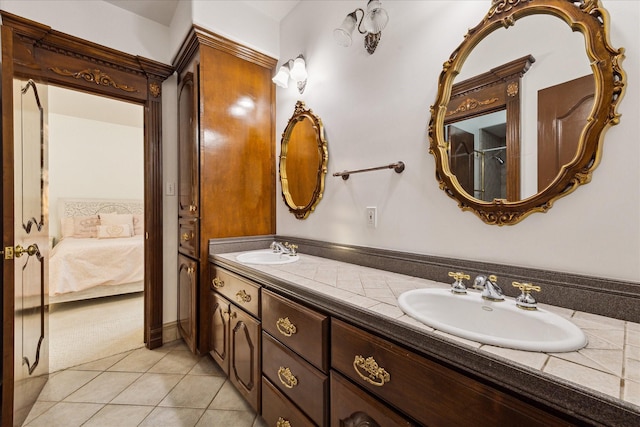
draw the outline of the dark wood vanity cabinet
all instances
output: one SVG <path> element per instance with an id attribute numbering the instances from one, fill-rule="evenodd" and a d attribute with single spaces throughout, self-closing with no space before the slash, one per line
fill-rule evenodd
<path id="1" fill-rule="evenodd" d="M 178 236 L 178 252 L 195 260 L 200 267 L 192 297 L 199 307 L 196 313 L 183 313 L 178 306 L 178 318 L 184 318 L 192 314 L 197 316 L 195 337 L 187 337 L 179 330 L 185 341 L 193 339 L 194 345 L 189 345 L 192 352 L 207 353 L 210 349 L 209 332 L 211 313 L 208 279 L 208 239 L 257 235 L 270 235 L 275 233 L 275 143 L 274 118 L 275 90 L 271 79 L 276 60 L 261 53 L 194 26 L 185 39 L 174 61 L 178 77 L 178 178 L 177 189 L 179 225 Z"/>
<path id="2" fill-rule="evenodd" d="M 260 295 L 260 286 L 211 264 L 210 269 L 211 287 L 209 293 L 211 309 L 209 343 L 211 356 L 220 366 L 228 376 L 230 381 L 256 411 L 260 412 L 261 398 L 261 323 L 259 319 Z"/>
<path id="3" fill-rule="evenodd" d="M 198 276 L 199 272 L 199 263 L 192 258 L 179 254 L 178 257 L 178 291 L 177 295 L 178 305 L 178 322 L 177 326 L 180 334 L 189 348 L 194 352 L 196 347 L 197 310 L 196 297 Z"/>
<path id="4" fill-rule="evenodd" d="M 329 426 L 329 388 L 328 369 L 329 365 L 328 350 L 329 317 L 285 298 L 267 290 L 262 291 L 263 333 L 263 366 L 262 371 L 264 383 L 269 386 L 262 396 L 263 407 L 272 409 L 263 411 L 263 417 L 268 425 L 278 425 L 278 421 L 288 422 L 292 425 L 308 425 Z"/>
<path id="5" fill-rule="evenodd" d="M 331 367 L 381 401 L 395 408 L 421 425 L 438 426 L 464 425 L 483 426 L 567 426 L 571 424 L 547 412 L 530 405 L 517 398 L 438 363 L 339 320 L 332 319 L 331 326 Z M 374 419 L 375 414 L 368 414 Z"/>

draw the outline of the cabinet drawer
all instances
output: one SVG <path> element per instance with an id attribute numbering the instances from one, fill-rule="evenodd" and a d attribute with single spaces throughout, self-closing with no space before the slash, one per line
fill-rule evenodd
<path id="1" fill-rule="evenodd" d="M 284 425 L 288 422 L 291 427 L 313 427 L 316 425 L 310 420 L 293 404 L 266 378 L 262 376 L 262 416 L 265 421 L 267 426 L 277 426 Z"/>
<path id="2" fill-rule="evenodd" d="M 288 300 L 270 291 L 262 290 L 262 317 L 263 329 L 284 344 L 296 352 L 316 367 L 328 374 L 328 338 L 329 320 L 328 316 L 320 314 L 301 305 Z"/>
<path id="3" fill-rule="evenodd" d="M 421 423 L 430 426 L 470 425 L 481 426 L 511 425 L 528 426 L 571 425 L 542 410 L 527 404 L 516 398 L 407 350 L 381 338 L 365 332 L 343 322 L 332 319 L 331 326 L 332 341 L 331 352 L 331 363 L 332 367 L 358 384 Z"/>
<path id="4" fill-rule="evenodd" d="M 198 218 L 179 218 L 179 252 L 197 258 L 199 257 L 199 233 Z"/>
<path id="5" fill-rule="evenodd" d="M 334 371 L 331 371 L 330 376 L 331 416 L 331 426 L 373 426 L 388 427 L 405 426 L 409 427 L 415 425 L 401 416 L 381 402 L 362 390 Z"/>
<path id="6" fill-rule="evenodd" d="M 278 389 L 283 394 L 309 416 L 312 421 L 321 426 L 326 425 L 328 412 L 328 377 L 269 335 L 263 332 L 262 336 L 263 356 L 263 375 L 269 379 Z"/>
<path id="7" fill-rule="evenodd" d="M 212 289 L 218 292 L 227 298 L 235 304 L 251 314 L 255 317 L 259 319 L 260 295 L 260 286 L 232 273 L 210 264 L 210 285 Z"/>

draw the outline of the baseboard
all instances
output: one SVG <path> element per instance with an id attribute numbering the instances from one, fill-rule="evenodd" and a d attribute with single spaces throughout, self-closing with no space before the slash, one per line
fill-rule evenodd
<path id="1" fill-rule="evenodd" d="M 175 322 L 171 322 L 163 324 L 162 339 L 162 345 L 166 344 L 176 340 L 179 338 L 178 331 L 178 326 L 177 321 L 173 321 Z"/>

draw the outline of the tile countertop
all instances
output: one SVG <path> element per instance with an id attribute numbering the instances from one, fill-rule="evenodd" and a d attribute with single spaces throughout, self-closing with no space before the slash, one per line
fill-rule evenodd
<path id="1" fill-rule="evenodd" d="M 451 285 L 429 280 L 303 254 L 297 262 L 279 265 L 257 265 L 241 264 L 234 259 L 240 252 L 213 255 L 212 260 L 223 259 L 243 268 L 256 270 L 270 276 L 337 300 L 341 303 L 357 307 L 379 317 L 388 318 L 427 333 L 437 335 L 478 352 L 500 357 L 515 365 L 520 364 L 539 372 L 560 378 L 562 383 L 574 384 L 623 401 L 640 417 L 640 324 L 539 303 L 540 307 L 569 319 L 583 330 L 588 338 L 588 345 L 579 351 L 563 353 L 544 353 L 515 350 L 487 345 L 464 339 L 433 329 L 404 314 L 397 304 L 397 297 L 405 291 L 420 288 L 446 288 Z"/>

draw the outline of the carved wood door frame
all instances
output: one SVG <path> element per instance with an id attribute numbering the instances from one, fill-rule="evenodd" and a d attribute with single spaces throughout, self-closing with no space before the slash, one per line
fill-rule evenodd
<path id="1" fill-rule="evenodd" d="M 30 79 L 40 83 L 49 84 L 105 96 L 138 104 L 144 106 L 144 195 L 145 217 L 144 339 L 148 349 L 162 346 L 163 279 L 162 270 L 163 241 L 162 224 L 162 116 L 161 93 L 162 82 L 174 72 L 172 67 L 143 57 L 131 55 L 53 30 L 49 27 L 0 10 L 2 18 L 2 141 L 13 141 L 13 104 L 12 87 L 14 77 Z M 3 303 L 2 425 L 12 425 L 13 404 L 14 298 L 14 280 L 12 268 L 2 268 L 3 280 Z M 15 241 L 13 227 L 6 227 L 9 215 L 13 223 L 13 195 L 2 189 L 3 243 Z M 3 180 L 13 176 L 13 159 L 3 158 Z"/>

